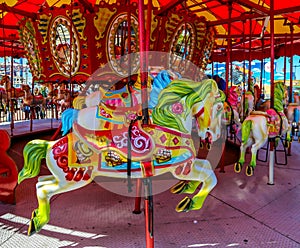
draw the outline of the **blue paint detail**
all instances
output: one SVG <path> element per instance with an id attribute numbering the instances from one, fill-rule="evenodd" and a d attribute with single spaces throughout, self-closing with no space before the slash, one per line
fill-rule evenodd
<path id="1" fill-rule="evenodd" d="M 174 164 L 179 163 L 186 160 L 190 159 L 193 155 L 190 151 L 187 151 L 187 152 L 183 154 L 180 156 L 174 157 L 170 160 L 166 162 L 161 163 L 157 163 L 155 159 L 153 162 L 153 166 L 158 168 L 161 167 L 165 167 L 169 165 L 170 166 Z M 112 167 L 107 165 L 108 164 L 104 161 L 102 162 L 101 163 L 101 169 L 108 170 L 127 170 L 127 163 L 124 163 L 120 165 Z M 141 168 L 140 163 L 141 162 L 134 162 L 132 161 L 131 165 L 131 169 L 134 170 L 139 169 Z"/>

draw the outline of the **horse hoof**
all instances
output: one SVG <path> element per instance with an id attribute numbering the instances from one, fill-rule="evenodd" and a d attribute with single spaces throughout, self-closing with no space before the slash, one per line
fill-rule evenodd
<path id="1" fill-rule="evenodd" d="M 184 190 L 186 183 L 185 181 L 181 181 L 179 182 L 173 186 L 172 187 L 170 190 L 171 193 L 175 194 L 179 194 Z"/>
<path id="2" fill-rule="evenodd" d="M 36 231 L 34 221 L 35 220 L 31 219 L 28 230 L 27 234 L 29 235 L 27 236 L 30 236 L 36 233 Z"/>
<path id="3" fill-rule="evenodd" d="M 252 176 L 254 171 L 254 168 L 251 166 L 247 166 L 246 173 L 247 176 Z"/>
<path id="4" fill-rule="evenodd" d="M 238 163 L 235 163 L 234 167 L 234 171 L 237 173 L 240 173 L 242 169 L 242 164 L 240 162 L 236 162 Z"/>
<path id="5" fill-rule="evenodd" d="M 178 212 L 188 212 L 191 208 L 192 200 L 188 197 L 186 197 L 177 205 L 175 210 Z"/>

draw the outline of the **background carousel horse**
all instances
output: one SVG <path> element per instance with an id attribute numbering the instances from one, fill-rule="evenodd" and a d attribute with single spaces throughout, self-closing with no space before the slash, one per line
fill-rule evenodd
<path id="1" fill-rule="evenodd" d="M 274 109 L 270 109 L 265 112 L 259 111 L 253 111 L 244 121 L 242 125 L 242 141 L 240 149 L 240 157 L 238 162 L 234 165 L 234 169 L 237 173 L 241 172 L 242 167 L 245 162 L 245 157 L 246 149 L 251 146 L 251 152 L 252 154 L 250 164 L 247 166 L 246 173 L 249 176 L 253 175 L 253 172 L 256 165 L 256 161 L 257 151 L 267 142 L 269 138 L 280 138 L 286 134 L 286 141 L 289 142 L 290 140 L 290 126 L 288 120 L 283 111 L 284 109 L 283 107 L 287 97 L 285 87 L 283 82 L 278 82 L 275 84 L 274 95 Z"/>
<path id="2" fill-rule="evenodd" d="M 4 86 L 8 99 L 13 99 L 11 98 L 17 99 L 15 98 L 23 97 L 24 95 L 24 93 L 22 89 L 21 88 L 17 88 L 13 87 L 12 86 L 9 76 L 5 75 L 1 78 L 0 85 Z"/>
<path id="3" fill-rule="evenodd" d="M 240 101 L 239 103 L 240 93 L 239 88 L 236 86 L 231 86 L 228 92 L 227 98 L 224 104 L 224 117 L 223 122 L 229 129 L 230 134 L 234 134 L 236 137 L 236 135 L 239 131 L 241 127 L 239 109 Z"/>
<path id="4" fill-rule="evenodd" d="M 135 107 L 118 109 L 104 104 L 94 107 L 86 108 L 79 111 L 77 121 L 73 125 L 73 132 L 56 141 L 34 140 L 28 143 L 24 149 L 24 166 L 19 175 L 18 182 L 37 176 L 40 171 L 41 160 L 46 157 L 46 163 L 52 175 L 40 176 L 36 185 L 38 201 L 38 208 L 33 211 L 28 233 L 30 235 L 39 231 L 50 219 L 50 198 L 56 194 L 78 189 L 90 183 L 97 176 L 104 176 L 122 178 L 128 178 L 127 164 L 128 146 L 131 145 L 131 169 L 130 173 L 132 178 L 145 178 L 163 174 L 168 172 L 172 173 L 174 177 L 185 181 L 174 186 L 171 191 L 175 193 L 193 193 L 201 183 L 203 184 L 199 192 L 192 198 L 186 197 L 177 205 L 176 210 L 180 212 L 200 209 L 209 193 L 217 183 L 216 177 L 209 161 L 196 158 L 196 153 L 191 135 L 192 125 L 192 117 L 196 118 L 199 137 L 204 139 L 208 137 L 215 142 L 221 135 L 221 118 L 223 111 L 223 103 L 225 96 L 218 88 L 216 82 L 212 80 L 206 80 L 199 82 L 184 80 L 174 80 L 166 88 L 161 90 L 157 103 L 153 110 L 152 115 L 153 124 L 142 126 L 139 120 L 135 119 L 138 113 Z M 124 126 L 120 129 L 112 129 L 115 124 Z M 128 133 L 129 124 L 131 128 L 131 133 Z"/>
<path id="5" fill-rule="evenodd" d="M 0 84 L 2 87 L 3 85 L 6 93 L 5 95 L 6 97 L 6 102 L 7 110 L 10 111 L 10 109 L 13 105 L 14 109 L 18 109 L 18 98 L 20 98 L 24 96 L 25 94 L 21 88 L 17 88 L 13 87 L 12 86 L 9 76 L 5 75 L 1 78 Z"/>
<path id="6" fill-rule="evenodd" d="M 0 88 L 0 119 L 4 118 L 5 115 L 7 110 L 6 108 L 7 100 L 7 96 L 6 92 L 4 88 Z"/>
<path id="7" fill-rule="evenodd" d="M 243 121 L 255 108 L 255 100 L 254 93 L 251 91 L 246 91 L 242 93 L 241 100 L 239 105 L 240 111 L 239 110 L 241 120 Z"/>
<path id="8" fill-rule="evenodd" d="M 38 88 L 34 88 L 34 94 L 32 94 L 30 86 L 26 84 L 22 84 L 24 85 L 21 85 L 21 88 L 24 92 L 23 102 L 23 106 L 25 114 L 25 119 L 29 119 L 29 115 L 31 107 L 33 108 L 33 112 L 32 113 L 34 114 L 33 118 L 37 118 L 38 120 L 39 116 L 42 120 L 46 115 L 46 107 L 47 109 L 46 102 L 46 98 L 40 93 L 39 92 Z"/>
<path id="9" fill-rule="evenodd" d="M 299 134 L 300 121 L 299 116 L 300 118 L 300 104 L 298 92 L 292 92 L 292 97 L 291 95 L 292 102 L 288 103 L 285 109 L 285 113 L 292 128 L 291 132 L 294 140 L 295 136 L 296 137 L 299 143 L 300 141 L 300 132 Z M 289 85 L 287 88 L 287 94 L 290 95 L 288 94 L 289 90 Z"/>
<path id="10" fill-rule="evenodd" d="M 291 132 L 294 139 L 296 135 L 298 142 L 300 142 L 300 134 L 299 130 L 300 124 L 300 118 L 299 120 L 300 114 L 300 105 L 297 103 L 289 103 L 285 110 L 285 113 L 292 128 Z"/>

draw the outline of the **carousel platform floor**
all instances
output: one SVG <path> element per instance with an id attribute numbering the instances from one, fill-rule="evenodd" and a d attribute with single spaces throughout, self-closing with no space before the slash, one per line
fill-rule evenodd
<path id="1" fill-rule="evenodd" d="M 1 122 L 0 125 L 0 129 L 2 129 L 6 130 L 11 137 L 16 137 L 30 135 L 34 135 L 45 132 L 46 131 L 56 130 L 59 126 L 61 122 L 60 119 L 33 119 L 32 122 L 29 120 L 15 121 L 12 126 L 10 122 Z"/>
<path id="2" fill-rule="evenodd" d="M 153 179 L 154 203 L 154 244 L 156 248 L 234 247 L 269 248 L 300 248 L 300 144 L 292 142 L 292 156 L 289 156 L 287 165 L 275 165 L 274 176 L 274 185 L 268 185 L 268 162 L 259 162 L 253 176 L 248 178 L 244 172 L 236 175 L 231 164 L 225 167 L 225 173 L 215 170 L 218 180 L 218 184 L 209 195 L 201 210 L 184 213 L 176 213 L 175 206 L 186 195 L 175 195 L 170 193 L 168 189 L 177 182 L 169 176 Z M 126 181 L 100 178 L 84 188 L 54 196 L 51 200 L 51 220 L 40 232 L 29 237 L 27 231 L 32 210 L 36 208 L 37 204 L 35 193 L 36 178 L 26 180 L 16 188 L 16 205 L 0 203 L 0 248 L 38 248 L 47 247 L 56 248 L 60 247 L 91 248 L 141 248 L 146 247 L 145 235 L 144 214 L 133 214 L 134 204 L 134 198 L 126 194 L 127 190 Z M 22 167 L 22 150 L 28 139 L 38 138 L 38 135 L 13 140 L 9 153 L 15 160 L 20 170 Z M 49 173 L 46 167 L 42 165 L 41 176 Z M 142 211 L 145 204 L 142 199 Z M 52 136 L 48 133 L 46 139 Z M 247 153 L 247 162 L 250 159 Z"/>

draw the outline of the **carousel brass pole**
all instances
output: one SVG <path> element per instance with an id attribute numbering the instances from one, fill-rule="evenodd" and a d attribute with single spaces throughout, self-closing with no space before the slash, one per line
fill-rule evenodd
<path id="1" fill-rule="evenodd" d="M 35 116 L 34 100 L 34 93 L 33 95 L 34 87 L 34 79 L 32 79 L 31 92 L 33 98 L 33 102 L 32 103 L 29 107 L 30 109 L 30 132 L 32 132 L 33 128 L 33 116 Z"/>
<path id="2" fill-rule="evenodd" d="M 11 123 L 10 122 L 11 132 L 11 136 L 13 136 L 14 122 L 14 104 L 12 99 L 13 94 L 16 95 L 16 92 L 13 87 L 14 71 L 13 64 L 14 66 L 13 57 L 13 38 L 11 41 L 11 68 L 10 72 L 11 86 L 11 95 L 10 104 L 11 110 L 10 108 L 11 119 L 10 117 Z"/>
<path id="3" fill-rule="evenodd" d="M 149 31 L 150 33 L 151 12 L 151 6 L 152 2 L 148 1 L 147 9 L 148 15 L 146 26 L 147 28 L 145 34 L 145 23 L 144 0 L 138 0 L 138 10 L 139 32 L 140 58 L 140 68 L 141 84 L 142 112 L 143 120 L 143 124 L 147 125 L 149 123 L 148 102 L 148 62 L 149 42 L 145 41 L 150 37 Z M 154 248 L 153 219 L 153 206 L 152 185 L 152 181 L 151 177 L 146 178 L 148 179 L 144 179 L 145 189 L 145 197 L 144 201 L 145 207 L 145 222 L 146 244 L 146 248 Z"/>
<path id="4" fill-rule="evenodd" d="M 293 89 L 293 46 L 294 32 L 294 28 L 292 23 L 290 23 L 290 34 L 291 38 L 290 41 L 291 39 L 290 48 L 290 82 L 289 97 L 290 101 L 294 102 L 292 101 L 293 99 L 292 100 L 293 93 L 292 95 Z"/>
<path id="5" fill-rule="evenodd" d="M 270 55 L 271 53 L 270 67 L 271 73 L 270 77 L 271 91 L 271 108 L 274 108 L 274 54 L 274 5 L 274 0 L 270 0 L 270 32 L 271 38 L 270 45 L 271 43 L 270 50 L 271 48 Z M 274 170 L 275 144 L 275 139 L 271 139 L 270 141 L 270 145 L 269 164 L 269 179 L 268 184 L 270 185 L 274 185 Z"/>
<path id="6" fill-rule="evenodd" d="M 251 91 L 252 87 L 251 86 L 251 67 L 252 55 L 251 51 L 252 41 L 252 19 L 248 20 L 250 21 L 249 36 L 250 34 L 249 39 L 249 55 L 248 72 L 248 84 L 247 91 Z"/>
<path id="7" fill-rule="evenodd" d="M 289 102 L 294 102 L 293 95 L 293 46 L 294 30 L 293 23 L 290 23 L 291 42 L 290 45 L 291 46 L 290 49 L 290 79 L 289 96 Z M 291 149 L 292 143 L 289 144 L 287 155 L 290 156 L 291 156 Z"/>
<path id="8" fill-rule="evenodd" d="M 287 33 L 285 36 L 285 40 L 284 44 L 285 42 L 284 51 L 284 85 L 286 85 L 286 63 L 287 51 L 286 46 L 287 48 Z M 289 97 L 289 102 L 291 102 L 291 100 Z"/>
<path id="9" fill-rule="evenodd" d="M 260 80 L 260 91 L 262 95 L 263 92 L 263 78 L 264 62 L 264 54 L 263 56 L 264 52 L 264 38 L 263 36 L 261 40 L 262 46 L 262 52 L 261 65 Z M 261 95 L 259 95 L 257 100 L 259 100 L 261 97 Z"/>
<path id="10" fill-rule="evenodd" d="M 270 75 L 271 93 L 271 108 L 274 108 L 274 59 L 275 55 L 274 50 L 274 13 L 274 0 L 271 0 L 270 3 L 270 50 L 271 48 L 270 55 L 271 55 L 270 60 L 270 69 L 271 73 Z"/>
<path id="11" fill-rule="evenodd" d="M 227 52 L 226 69 L 226 95 L 228 94 L 228 90 L 229 74 L 229 68 L 231 61 L 231 28 L 231 24 L 232 23 L 228 22 L 228 31 L 227 48 Z M 232 3 L 230 0 L 228 3 L 228 11 L 229 19 L 231 18 L 232 8 Z M 231 80 L 232 82 L 232 79 Z"/>

